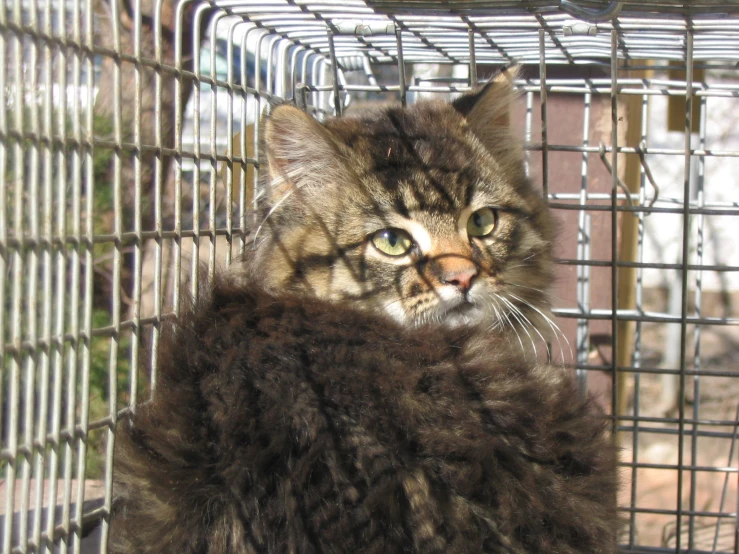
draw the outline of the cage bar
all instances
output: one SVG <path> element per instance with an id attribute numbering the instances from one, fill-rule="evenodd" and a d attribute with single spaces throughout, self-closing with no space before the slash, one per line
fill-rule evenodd
<path id="1" fill-rule="evenodd" d="M 449 98 L 484 84 L 498 69 L 519 63 L 524 70 L 515 85 L 522 97 L 514 111 L 525 148 L 526 172 L 562 224 L 553 312 L 564 339 L 551 359 L 572 368 L 583 392 L 597 393 L 621 442 L 624 490 L 619 500 L 625 523 L 618 543 L 621 552 L 736 552 L 739 547 L 737 359 L 739 339 L 739 252 L 733 247 L 739 227 L 739 120 L 731 124 L 739 94 L 739 7 L 733 2 L 543 0 L 488 2 L 349 0 L 308 3 L 289 0 L 183 0 L 167 8 L 164 2 L 109 2 L 109 19 L 101 18 L 91 0 L 7 0 L 0 14 L 0 173 L 4 179 L 0 203 L 0 351 L 3 361 L 0 413 L 3 553 L 100 551 L 105 553 L 111 508 L 116 426 L 132 424 L 137 408 L 157 393 L 157 354 L 161 330 L 216 272 L 240 263 L 260 222 L 257 218 L 260 119 L 273 101 L 290 101 L 320 120 L 380 102 L 413 103 L 422 97 Z M 662 113 L 668 99 L 683 99 L 685 130 L 677 136 L 666 130 Z M 623 220 L 635 217 L 636 255 L 620 259 Z M 619 308 L 618 281 L 633 273 L 634 304 Z M 639 189 L 622 190 L 626 165 L 639 163 Z M 658 406 L 662 384 L 675 384 L 674 410 Z M 666 353 L 670 327 L 679 341 L 673 359 Z M 625 340 L 632 356 L 619 362 L 615 353 Z M 675 311 L 670 310 L 669 283 L 676 283 Z M 626 132 L 639 119 L 638 144 Z M 693 134 L 694 102 L 701 123 Z M 626 105 L 638 106 L 640 118 L 627 112 Z M 634 335 L 617 330 L 632 324 Z"/>

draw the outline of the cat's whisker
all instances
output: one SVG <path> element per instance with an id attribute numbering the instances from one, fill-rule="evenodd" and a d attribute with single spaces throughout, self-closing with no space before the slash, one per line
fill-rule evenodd
<path id="1" fill-rule="evenodd" d="M 545 345 L 547 350 L 547 354 L 551 357 L 551 352 L 549 349 L 548 343 L 536 325 L 525 315 L 521 309 L 516 306 L 512 302 L 508 301 L 511 308 L 517 312 L 537 334 Z M 531 305 L 523 301 L 514 295 L 511 295 L 511 297 L 520 301 L 532 307 Z M 535 354 L 537 349 L 534 346 Z"/>
<path id="2" fill-rule="evenodd" d="M 548 247 L 544 247 L 534 251 L 534 252 L 518 261 L 518 265 L 506 265 L 505 269 L 508 270 L 515 269 L 519 267 L 530 267 L 533 263 L 524 263 L 538 255 L 547 251 Z"/>
<path id="3" fill-rule="evenodd" d="M 502 325 L 500 315 L 493 300 L 493 299 L 484 298 L 482 302 L 484 304 L 485 312 L 493 315 L 493 323 L 488 329 L 488 331 L 493 331 Z"/>
<path id="4" fill-rule="evenodd" d="M 551 328 L 555 338 L 559 344 L 560 351 L 564 354 L 564 350 L 562 349 L 562 345 L 559 339 L 560 335 L 563 337 L 569 348 L 569 341 L 558 325 L 551 320 L 552 319 L 530 302 L 509 292 L 510 297 L 535 311 L 549 326 Z"/>
<path id="5" fill-rule="evenodd" d="M 520 283 L 507 282 L 506 280 L 505 285 L 530 290 L 541 294 L 547 297 L 559 300 L 565 302 L 571 301 L 571 299 L 564 297 L 552 294 L 551 292 L 541 288 L 534 287 L 518 284 Z"/>
<path id="6" fill-rule="evenodd" d="M 497 303 L 493 297 L 489 299 L 485 299 L 489 301 L 489 305 L 493 312 L 495 316 L 495 321 L 493 325 L 489 329 L 489 331 L 493 331 L 498 328 L 503 326 L 503 322 L 502 317 L 498 308 Z"/>
<path id="7" fill-rule="evenodd" d="M 530 261 L 535 257 L 541 254 L 545 254 L 548 250 L 548 246 L 537 249 L 533 252 L 527 256 L 521 259 L 516 261 L 515 265 L 505 265 L 504 271 L 508 271 L 524 267 L 524 268 L 533 267 L 537 265 L 534 261 Z"/>
<path id="8" fill-rule="evenodd" d="M 507 265 L 505 268 L 505 272 L 508 272 L 516 269 L 532 267 L 535 264 L 531 263 L 517 263 L 519 264 L 511 265 Z"/>
<path id="9" fill-rule="evenodd" d="M 505 284 L 508 286 L 512 286 L 525 289 L 534 291 L 540 293 L 545 294 L 545 291 L 542 289 L 534 287 L 518 284 L 519 283 L 506 282 Z"/>
<path id="10" fill-rule="evenodd" d="M 526 257 L 521 260 L 523 262 L 524 262 L 543 252 L 547 248 L 542 248 L 533 252 L 533 253 Z"/>
<path id="11" fill-rule="evenodd" d="M 518 331 L 516 327 L 513 323 L 510 318 L 510 313 L 502 309 L 502 313 L 512 331 L 513 330 L 520 345 L 522 353 L 525 355 L 526 351 L 523 345 L 523 342 Z M 498 300 L 505 301 L 502 297 L 496 293 L 493 293 Z"/>
<path id="12" fill-rule="evenodd" d="M 498 305 L 494 299 L 491 299 L 490 304 L 495 314 L 495 324 L 493 328 L 502 328 L 504 324 L 503 322 L 503 318 Z"/>
<path id="13" fill-rule="evenodd" d="M 526 351 L 523 345 L 523 343 L 519 333 L 516 327 L 510 319 L 509 315 L 511 314 L 507 313 L 505 314 L 507 321 L 508 319 L 509 326 L 514 332 L 517 338 L 521 348 L 521 350 L 524 356 L 526 355 Z"/>
<path id="14" fill-rule="evenodd" d="M 518 311 L 515 308 L 510 301 L 501 295 L 500 297 L 504 304 L 510 308 L 509 313 L 512 318 L 518 323 L 520 327 L 528 336 L 536 357 L 537 354 L 536 348 L 531 335 L 528 331 L 525 323 L 521 318 Z"/>
<path id="15" fill-rule="evenodd" d="M 503 306 L 501 306 L 498 300 L 498 296 L 497 294 L 490 299 L 498 318 L 496 326 L 501 328 L 503 330 L 506 325 L 511 326 L 510 319 L 505 315 L 505 311 Z M 511 344 L 510 333 L 503 333 L 509 345 Z"/>
<path id="16" fill-rule="evenodd" d="M 558 325 L 549 317 L 542 313 L 541 315 L 550 326 L 554 330 L 556 330 L 555 337 L 561 336 L 564 340 L 568 348 L 569 354 L 571 358 L 573 356 L 572 349 L 571 345 L 567 337 Z M 560 342 L 560 349 L 563 355 L 564 353 Z M 535 309 L 532 305 L 531 308 Z M 559 338 L 557 338 L 557 339 L 559 343 Z"/>
<path id="17" fill-rule="evenodd" d="M 519 322 L 523 330 L 529 338 L 533 349 L 535 358 L 538 358 L 538 353 L 534 339 L 526 327 L 531 326 L 541 337 L 541 334 L 534 327 L 526 316 L 509 300 L 502 295 L 500 295 L 501 300 L 510 307 L 512 316 Z"/>
<path id="18" fill-rule="evenodd" d="M 509 293 L 511 297 L 532 309 L 540 315 L 548 324 L 552 330 L 560 348 L 560 352 L 564 355 L 562 344 L 559 338 L 561 335 L 568 347 L 570 357 L 573 357 L 572 349 L 568 339 L 559 326 L 549 317 L 543 312 L 531 303 L 513 294 Z"/>

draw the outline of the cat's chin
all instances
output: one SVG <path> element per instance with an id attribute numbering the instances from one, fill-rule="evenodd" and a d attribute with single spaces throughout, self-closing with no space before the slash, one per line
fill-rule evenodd
<path id="1" fill-rule="evenodd" d="M 427 312 L 408 319 L 406 312 L 400 308 L 398 303 L 394 303 L 385 308 L 385 313 L 401 325 L 409 327 L 429 326 L 435 326 L 444 327 L 449 329 L 473 326 L 482 323 L 485 318 L 483 311 L 476 305 L 466 301 L 449 307 L 437 306 L 435 312 Z"/>
<path id="2" fill-rule="evenodd" d="M 449 328 L 457 328 L 475 326 L 483 322 L 484 316 L 483 311 L 476 305 L 468 302 L 464 302 L 446 311 L 439 319 L 439 323 L 443 326 Z"/>
<path id="3" fill-rule="evenodd" d="M 483 311 L 476 305 L 469 302 L 464 302 L 439 312 L 431 321 L 421 322 L 422 323 L 439 325 L 448 329 L 457 329 L 463 327 L 470 327 L 482 323 L 484 316 Z"/>

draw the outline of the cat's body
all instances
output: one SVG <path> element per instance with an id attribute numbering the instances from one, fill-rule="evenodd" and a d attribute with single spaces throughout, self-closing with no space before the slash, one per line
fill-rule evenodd
<path id="1" fill-rule="evenodd" d="M 545 205 L 524 177 L 520 155 L 506 128 L 510 86 L 504 81 L 451 104 L 427 103 L 408 109 L 393 108 L 357 119 L 332 120 L 322 126 L 292 106 L 277 107 L 265 124 L 265 154 L 269 168 L 255 250 L 245 262 L 245 281 L 222 280 L 165 335 L 160 346 L 158 384 L 154 401 L 138 410 L 132 427 L 119 425 L 112 552 L 232 554 L 273 553 L 612 553 L 616 547 L 616 455 L 603 418 L 587 400 L 580 400 L 568 371 L 539 364 L 528 346 L 549 327 L 547 289 L 551 276 L 552 223 Z"/>
<path id="2" fill-rule="evenodd" d="M 579 395 L 565 369 L 530 365 L 510 347 L 493 350 L 483 359 L 467 350 L 468 330 L 431 327 L 412 332 L 382 317 L 291 295 L 272 296 L 255 288 L 222 285 L 164 343 L 156 401 L 137 412 L 134 428 L 119 437 L 117 496 L 125 502 L 113 522 L 114 553 L 240 554 L 265 553 L 424 553 L 613 553 L 616 526 L 614 450 L 603 421 Z"/>

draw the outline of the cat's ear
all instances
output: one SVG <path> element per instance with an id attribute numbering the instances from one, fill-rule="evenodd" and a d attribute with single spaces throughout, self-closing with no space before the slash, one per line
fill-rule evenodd
<path id="1" fill-rule="evenodd" d="M 273 108 L 270 114 L 265 120 L 262 149 L 267 161 L 268 177 L 264 200 L 273 205 L 285 198 L 288 194 L 300 190 L 307 193 L 330 182 L 340 182 L 346 179 L 347 170 L 342 161 L 342 157 L 330 133 L 325 127 L 305 112 L 289 104 L 284 104 Z"/>
<path id="2" fill-rule="evenodd" d="M 520 75 L 520 66 L 514 66 L 502 70 L 497 76 L 479 90 L 460 97 L 451 103 L 454 108 L 465 117 L 473 133 L 489 148 L 495 150 L 500 140 L 501 132 L 508 132 L 510 125 L 510 112 L 512 103 L 517 94 L 513 87 L 513 83 Z"/>

